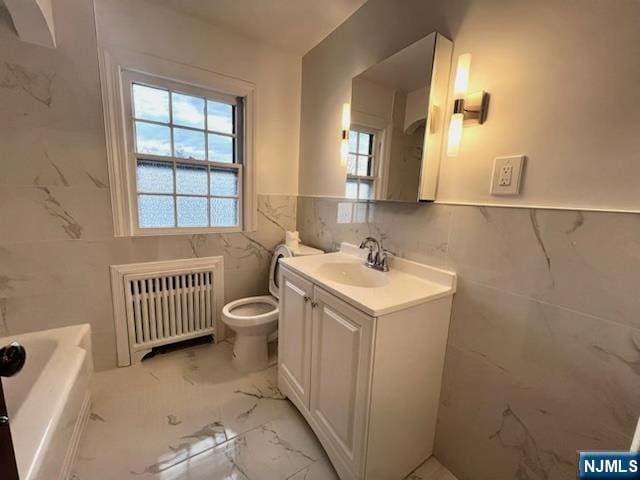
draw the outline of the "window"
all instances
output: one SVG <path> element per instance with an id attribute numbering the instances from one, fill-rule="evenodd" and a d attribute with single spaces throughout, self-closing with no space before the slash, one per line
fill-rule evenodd
<path id="1" fill-rule="evenodd" d="M 356 199 L 374 199 L 374 186 L 376 162 L 376 134 L 373 130 L 356 127 L 352 127 L 349 134 L 349 152 L 347 160 L 347 170 L 346 197 Z"/>
<path id="2" fill-rule="evenodd" d="M 252 83 L 206 70 L 128 51 L 100 49 L 99 53 L 102 95 L 104 100 L 111 199 L 115 236 L 152 235 L 252 231 L 257 227 L 257 204 L 253 155 L 253 120 L 255 87 Z"/>
<path id="3" fill-rule="evenodd" d="M 132 155 L 135 164 L 137 219 L 139 229 L 178 228 L 237 227 L 241 224 L 242 146 L 242 119 L 243 99 L 213 92 L 199 92 L 180 85 L 171 88 L 164 82 L 150 78 L 131 78 L 131 120 L 129 128 L 133 129 Z"/>

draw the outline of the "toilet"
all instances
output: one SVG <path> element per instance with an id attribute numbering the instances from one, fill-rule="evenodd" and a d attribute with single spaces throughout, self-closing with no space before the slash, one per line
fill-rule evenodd
<path id="1" fill-rule="evenodd" d="M 325 253 L 320 250 L 300 244 L 295 248 L 280 244 L 275 250 L 272 258 L 269 275 L 269 290 L 272 295 L 248 297 L 232 301 L 224 306 L 222 312 L 222 321 L 235 332 L 235 338 L 232 363 L 237 370 L 243 372 L 252 372 L 265 369 L 268 365 L 268 341 L 276 338 L 279 311 L 278 307 L 279 287 L 278 283 L 279 265 L 279 259 L 295 256 L 314 255 Z"/>

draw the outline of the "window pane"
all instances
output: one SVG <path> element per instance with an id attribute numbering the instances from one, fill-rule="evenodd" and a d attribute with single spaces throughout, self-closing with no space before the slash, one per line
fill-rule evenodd
<path id="1" fill-rule="evenodd" d="M 373 151 L 372 149 L 373 143 L 373 135 L 361 132 L 360 132 L 359 136 L 359 140 L 358 153 L 371 155 Z"/>
<path id="2" fill-rule="evenodd" d="M 174 200 L 172 196 L 142 195 L 138 195 L 139 223 L 140 228 L 153 228 L 174 227 Z"/>
<path id="3" fill-rule="evenodd" d="M 369 174 L 369 168 L 370 158 L 368 157 L 362 156 L 358 156 L 357 169 L 357 175 L 364 176 L 368 176 Z"/>
<path id="4" fill-rule="evenodd" d="M 187 194 L 208 195 L 208 177 L 206 167 L 201 167 L 182 165 L 178 165 L 176 169 L 176 192 L 179 194 Z"/>
<path id="5" fill-rule="evenodd" d="M 346 191 L 345 196 L 348 198 L 357 199 L 357 181 L 348 180 L 346 184 Z"/>
<path id="6" fill-rule="evenodd" d="M 371 199 L 373 191 L 372 186 L 369 182 L 361 181 L 359 187 L 359 193 L 358 198 L 363 199 Z"/>
<path id="7" fill-rule="evenodd" d="M 207 198 L 195 197 L 179 197 L 177 199 L 178 227 L 204 227 L 208 226 L 208 217 Z"/>
<path id="8" fill-rule="evenodd" d="M 347 174 L 354 175 L 356 174 L 356 157 L 357 156 L 349 154 L 347 160 Z"/>
<path id="9" fill-rule="evenodd" d="M 358 132 L 357 131 L 351 130 L 349 134 L 349 152 L 353 153 L 357 153 Z"/>
<path id="10" fill-rule="evenodd" d="M 226 170 L 211 170 L 211 195 L 222 196 L 236 196 L 238 193 L 238 177 L 237 172 Z"/>
<path id="11" fill-rule="evenodd" d="M 207 101 L 207 126 L 208 130 L 232 134 L 234 130 L 233 125 L 233 106 L 228 104 L 217 102 Z"/>
<path id="12" fill-rule="evenodd" d="M 169 93 L 168 91 L 136 84 L 133 84 L 134 115 L 135 118 L 165 123 L 169 123 Z"/>
<path id="13" fill-rule="evenodd" d="M 202 98 L 172 92 L 173 124 L 202 129 L 204 129 L 204 99 Z"/>
<path id="14" fill-rule="evenodd" d="M 238 200 L 234 199 L 220 198 L 211 198 L 211 222 L 212 226 L 234 226 L 238 225 Z"/>
<path id="15" fill-rule="evenodd" d="M 136 151 L 140 153 L 144 153 L 162 156 L 171 156 L 171 150 L 170 131 L 169 127 L 136 121 Z"/>
<path id="16" fill-rule="evenodd" d="M 137 173 L 136 177 L 137 183 L 137 192 L 160 193 L 173 193 L 173 168 L 172 164 L 142 160 L 138 160 L 137 165 Z"/>
<path id="17" fill-rule="evenodd" d="M 186 158 L 204 160 L 205 158 L 204 132 L 189 130 L 178 128 L 174 128 L 174 142 L 175 156 L 181 158 Z"/>
<path id="18" fill-rule="evenodd" d="M 208 134 L 208 159 L 212 161 L 229 163 L 233 163 L 233 138 L 214 134 Z"/>

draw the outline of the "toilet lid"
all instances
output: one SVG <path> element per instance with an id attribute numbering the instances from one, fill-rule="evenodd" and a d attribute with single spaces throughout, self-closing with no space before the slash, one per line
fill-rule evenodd
<path id="1" fill-rule="evenodd" d="M 279 258 L 287 258 L 293 256 L 291 251 L 286 245 L 282 244 L 277 246 L 274 252 L 271 263 L 269 281 L 269 291 L 275 298 L 279 298 L 279 283 L 278 285 L 279 277 Z"/>

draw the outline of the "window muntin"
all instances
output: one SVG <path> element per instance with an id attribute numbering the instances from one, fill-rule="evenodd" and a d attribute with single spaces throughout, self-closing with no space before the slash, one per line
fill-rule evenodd
<path id="1" fill-rule="evenodd" d="M 135 165 L 138 229 L 224 228 L 239 228 L 242 222 L 242 154 L 243 128 L 242 119 L 243 99 L 211 92 L 211 96 L 180 91 L 160 85 L 133 80 L 131 84 L 131 125 L 133 132 L 133 154 Z"/>
<path id="2" fill-rule="evenodd" d="M 345 194 L 347 198 L 372 200 L 374 196 L 374 189 L 376 158 L 376 134 L 374 131 L 362 128 L 352 127 L 349 134 L 349 150 L 347 160 L 347 177 Z"/>

